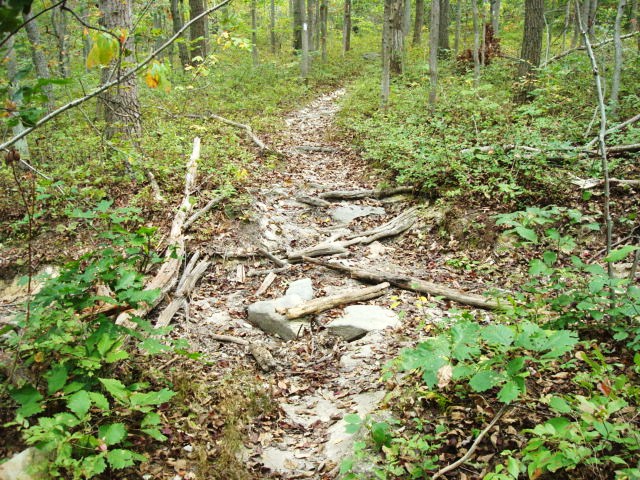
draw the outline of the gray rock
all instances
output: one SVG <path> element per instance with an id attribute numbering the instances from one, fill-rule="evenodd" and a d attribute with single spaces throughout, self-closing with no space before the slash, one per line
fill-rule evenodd
<path id="1" fill-rule="evenodd" d="M 31 447 L 15 455 L 9 460 L 0 466 L 0 480 L 36 480 L 48 478 L 44 470 L 46 467 L 46 454 L 35 448 Z"/>
<path id="2" fill-rule="evenodd" d="M 277 335 L 283 339 L 288 341 L 296 337 L 297 326 L 294 330 L 294 325 L 285 317 L 277 312 L 277 309 L 288 308 L 299 305 L 305 301 L 299 295 L 287 295 L 276 299 L 255 302 L 248 307 L 248 321 L 252 324 L 258 327 L 267 333 Z"/>
<path id="3" fill-rule="evenodd" d="M 296 295 L 305 301 L 310 300 L 314 298 L 314 291 L 311 279 L 309 278 L 304 278 L 295 281 L 290 284 L 286 292 L 286 296 Z"/>
<path id="4" fill-rule="evenodd" d="M 338 222 L 343 223 L 349 223 L 356 218 L 374 215 L 385 215 L 385 210 L 381 207 L 364 206 L 354 205 L 344 205 L 336 208 L 330 211 L 331 217 Z"/>
<path id="5" fill-rule="evenodd" d="M 348 341 L 356 339 L 371 331 L 380 330 L 390 327 L 397 327 L 400 323 L 398 316 L 392 311 L 386 308 L 374 305 L 353 305 L 345 308 L 345 315 L 330 322 L 327 327 L 332 334 L 339 336 Z"/>

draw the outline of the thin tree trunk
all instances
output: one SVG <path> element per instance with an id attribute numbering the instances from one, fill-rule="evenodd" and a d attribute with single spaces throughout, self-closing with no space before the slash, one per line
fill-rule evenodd
<path id="1" fill-rule="evenodd" d="M 448 0 L 432 0 L 430 23 L 429 42 L 430 48 L 429 59 L 430 81 L 429 103 L 433 109 L 437 99 L 438 67 L 438 59 L 440 48 L 440 31 L 442 16 L 440 9 L 441 9 L 441 2 L 448 4 Z"/>
<path id="2" fill-rule="evenodd" d="M 299 0 L 292 0 L 292 5 L 293 16 L 292 14 L 293 22 L 293 49 L 298 52 L 302 50 L 302 39 L 303 35 L 302 30 L 303 26 L 304 10 L 304 3 Z"/>
<path id="3" fill-rule="evenodd" d="M 258 55 L 257 42 L 257 0 L 251 0 L 251 18 L 252 40 L 252 55 L 253 65 L 256 66 L 259 64 L 259 59 Z"/>
<path id="4" fill-rule="evenodd" d="M 391 13 L 394 0 L 384 0 L 383 26 L 381 55 L 382 63 L 381 92 L 381 108 L 386 109 L 388 105 L 390 93 L 390 81 L 391 37 Z"/>
<path id="5" fill-rule="evenodd" d="M 196 57 L 200 57 L 203 61 L 207 54 L 207 43 L 205 23 L 206 21 L 206 17 L 204 17 L 191 24 L 190 29 L 191 43 L 190 41 L 191 49 L 191 58 Z M 190 10 L 190 17 L 193 18 L 203 13 L 204 11 L 204 0 L 189 0 Z"/>
<path id="6" fill-rule="evenodd" d="M 631 18 L 631 22 L 633 30 L 640 33 L 640 18 L 638 4 L 638 0 L 633 0 L 631 12 L 630 16 Z M 637 37 L 637 49 L 640 54 L 640 34 Z"/>
<path id="7" fill-rule="evenodd" d="M 494 35 L 496 38 L 499 34 L 499 30 L 500 22 L 499 23 L 501 4 L 501 0 L 491 0 L 490 5 L 490 12 L 491 24 L 493 29 Z"/>
<path id="8" fill-rule="evenodd" d="M 563 29 L 562 38 L 562 50 L 563 52 L 566 48 L 566 39 L 567 33 L 569 29 L 571 17 L 571 4 L 572 4 L 571 0 L 567 0 L 567 2 L 565 12 L 565 21 Z"/>
<path id="9" fill-rule="evenodd" d="M 305 0 L 297 0 L 300 4 L 301 15 L 302 25 L 302 52 L 300 65 L 301 71 L 301 76 L 304 80 L 308 77 L 309 71 L 309 43 L 308 26 L 305 11 Z"/>
<path id="10" fill-rule="evenodd" d="M 596 17 L 598 5 L 598 0 L 590 0 L 589 4 L 588 17 L 588 33 L 591 39 L 595 38 L 595 33 Z"/>
<path id="11" fill-rule="evenodd" d="M 439 26 L 438 53 L 443 59 L 449 56 L 450 45 L 449 40 L 449 29 L 450 17 L 449 13 L 450 9 L 450 4 L 449 0 L 439 0 Z"/>
<path id="12" fill-rule="evenodd" d="M 68 18 L 65 11 L 60 6 L 52 11 L 51 19 L 52 29 L 56 38 L 56 41 L 58 49 L 58 67 L 59 75 L 64 78 L 68 78 L 70 73 L 70 69 L 67 32 L 67 22 Z"/>
<path id="13" fill-rule="evenodd" d="M 352 0 L 344 0 L 343 28 L 343 55 L 351 49 L 351 29 L 352 27 L 351 14 Z"/>
<path id="14" fill-rule="evenodd" d="M 516 103 L 522 103 L 527 100 L 532 89 L 536 70 L 540 64 L 544 23 L 544 0 L 525 0 L 525 13 L 524 30 L 521 53 L 521 61 L 518 65 L 517 77 L 521 85 L 516 94 L 515 99 Z"/>
<path id="15" fill-rule="evenodd" d="M 327 34 L 328 12 L 328 0 L 320 0 L 320 39 L 321 59 L 323 63 L 327 61 Z"/>
<path id="16" fill-rule="evenodd" d="M 416 46 L 421 43 L 421 37 L 422 31 L 424 24 L 424 12 L 425 8 L 424 4 L 424 0 L 416 0 L 414 29 L 413 36 L 413 45 Z"/>
<path id="17" fill-rule="evenodd" d="M 275 0 L 270 0 L 270 45 L 272 54 L 275 54 L 277 49 L 276 32 L 275 30 L 276 26 L 276 15 Z"/>
<path id="18" fill-rule="evenodd" d="M 551 29 L 546 17 L 546 15 L 543 15 L 544 28 L 546 40 L 545 43 L 545 63 L 547 62 L 550 57 L 550 49 L 551 45 L 552 37 Z"/>
<path id="19" fill-rule="evenodd" d="M 404 17 L 404 0 L 393 0 L 392 5 L 390 22 L 391 32 L 391 49 L 390 62 L 391 74 L 401 75 L 403 70 L 404 50 L 403 17 Z"/>
<path id="20" fill-rule="evenodd" d="M 617 10 L 614 29 L 614 36 L 615 58 L 611 90 L 609 102 L 610 112 L 610 116 L 614 118 L 617 116 L 619 91 L 620 88 L 621 72 L 623 60 L 623 47 L 621 38 L 621 27 L 622 19 L 626 5 L 626 0 L 619 0 Z"/>
<path id="21" fill-rule="evenodd" d="M 40 36 L 39 28 L 37 23 L 38 19 L 32 19 L 34 13 L 30 12 L 23 15 L 25 21 L 28 21 L 25 27 L 26 32 L 30 45 L 31 43 L 32 56 L 35 68 L 36 74 L 39 79 L 46 80 L 50 79 L 50 74 L 47 60 L 43 51 L 43 45 Z M 47 110 L 53 111 L 55 104 L 55 99 L 51 85 L 44 85 L 43 90 L 47 98 Z"/>
<path id="22" fill-rule="evenodd" d="M 403 33 L 406 38 L 409 35 L 411 27 L 411 0 L 404 0 L 403 27 Z"/>
<path id="23" fill-rule="evenodd" d="M 105 122 L 105 138 L 110 139 L 117 134 L 122 134 L 137 138 L 141 132 L 141 115 L 135 75 L 131 75 L 116 86 L 106 91 L 100 95 L 100 101 Z M 111 31 L 121 29 L 132 34 L 132 0 L 99 0 L 99 8 L 102 13 L 101 26 L 105 29 Z M 135 64 L 133 53 L 135 50 L 134 41 L 134 35 L 129 34 L 122 47 L 122 63 Z M 122 66 L 115 64 L 112 69 L 107 68 L 103 69 L 102 78 L 102 85 L 108 82 L 120 73 Z"/>
<path id="24" fill-rule="evenodd" d="M 174 34 L 180 30 L 184 26 L 183 7 L 182 9 L 183 4 L 182 0 L 171 0 L 172 25 Z M 190 59 L 187 47 L 187 39 L 183 37 L 176 42 L 178 45 L 178 54 L 180 63 L 183 68 L 190 63 Z"/>
<path id="25" fill-rule="evenodd" d="M 320 24 L 321 24 L 320 12 L 320 8 L 321 0 L 314 0 L 314 4 L 315 8 L 314 13 L 313 32 L 314 44 L 314 48 L 313 46 L 314 51 L 318 51 L 320 48 L 320 38 L 321 34 L 320 30 L 321 30 Z"/>
<path id="26" fill-rule="evenodd" d="M 474 83 L 476 87 L 479 86 L 480 76 L 480 37 L 481 35 L 478 9 L 477 0 L 471 0 L 472 7 L 474 38 L 473 58 L 474 62 Z"/>
<path id="27" fill-rule="evenodd" d="M 10 37 L 5 46 L 5 55 L 4 62 L 6 65 L 9 84 L 9 92 L 12 94 L 20 87 L 17 79 L 17 65 L 14 46 L 15 40 L 15 35 Z M 15 150 L 20 154 L 20 158 L 26 162 L 30 163 L 30 152 L 28 143 L 26 137 L 24 137 L 14 144 Z M 16 124 L 12 128 L 12 132 L 15 137 L 20 134 L 26 129 L 18 116 Z"/>
<path id="28" fill-rule="evenodd" d="M 457 58 L 459 52 L 461 35 L 461 24 L 462 10 L 463 0 L 457 0 L 456 17 L 455 39 L 454 40 L 454 54 Z"/>
<path id="29" fill-rule="evenodd" d="M 306 15 L 307 29 L 306 31 L 308 39 L 308 44 L 309 50 L 312 50 L 315 43 L 314 38 L 314 28 L 315 24 L 314 11 L 314 0 L 306 0 Z"/>

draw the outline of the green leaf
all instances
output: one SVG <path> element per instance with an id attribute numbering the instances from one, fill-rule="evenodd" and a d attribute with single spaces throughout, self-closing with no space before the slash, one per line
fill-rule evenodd
<path id="1" fill-rule="evenodd" d="M 525 357 L 517 357 L 508 362 L 506 369 L 507 373 L 511 376 L 513 376 L 517 374 L 523 370 L 525 363 Z"/>
<path id="2" fill-rule="evenodd" d="M 639 249 L 640 247 L 633 245 L 626 245 L 618 249 L 613 250 L 603 259 L 607 262 L 615 262 L 620 261 L 627 257 L 630 253 Z"/>
<path id="3" fill-rule="evenodd" d="M 541 259 L 535 259 L 530 262 L 529 272 L 528 270 L 529 276 L 547 275 L 552 271 Z"/>
<path id="4" fill-rule="evenodd" d="M 108 445 L 113 445 L 118 443 L 122 441 L 126 436 L 127 432 L 124 423 L 114 423 L 100 426 L 98 432 L 98 436 Z"/>
<path id="5" fill-rule="evenodd" d="M 132 394 L 130 398 L 131 406 L 135 407 L 153 405 L 159 405 L 167 402 L 177 393 L 165 388 L 159 391 L 155 392 L 140 393 L 138 392 Z"/>
<path id="6" fill-rule="evenodd" d="M 510 403 L 516 399 L 522 393 L 519 387 L 515 381 L 511 380 L 505 383 L 501 389 L 498 394 L 498 400 L 504 403 Z"/>
<path id="7" fill-rule="evenodd" d="M 562 398 L 558 396 L 552 396 L 549 402 L 549 406 L 553 409 L 559 413 L 564 414 L 572 412 L 573 410 L 569 404 Z"/>
<path id="8" fill-rule="evenodd" d="M 159 414 L 155 412 L 150 412 L 146 414 L 141 423 L 141 427 L 155 426 L 160 424 L 161 422 L 161 418 Z"/>
<path id="9" fill-rule="evenodd" d="M 10 390 L 10 396 L 22 406 L 17 410 L 16 415 L 26 418 L 36 414 L 42 412 L 43 408 L 41 401 L 43 398 L 36 388 L 28 384 L 20 388 L 21 389 Z"/>
<path id="10" fill-rule="evenodd" d="M 85 478 L 91 478 L 105 471 L 107 467 L 105 460 L 103 455 L 91 455 L 83 458 L 81 463 L 80 468 Z"/>
<path id="11" fill-rule="evenodd" d="M 83 418 L 87 413 L 91 405 L 91 400 L 89 394 L 86 390 L 81 390 L 68 397 L 67 402 L 67 408 L 74 413 L 75 413 L 78 418 Z"/>
<path id="12" fill-rule="evenodd" d="M 533 243 L 537 243 L 538 241 L 538 237 L 534 230 L 527 228 L 523 226 L 518 226 L 514 229 L 518 235 L 524 239 L 529 241 Z"/>
<path id="13" fill-rule="evenodd" d="M 502 378 L 498 373 L 492 370 L 482 370 L 478 372 L 470 379 L 469 384 L 475 392 L 482 392 L 490 389 L 496 386 L 501 382 Z"/>
<path id="14" fill-rule="evenodd" d="M 108 411 L 110 409 L 108 400 L 102 393 L 96 392 L 89 392 L 89 396 L 93 404 L 98 408 L 104 411 Z"/>
<path id="15" fill-rule="evenodd" d="M 512 329 L 507 326 L 499 324 L 494 324 L 486 327 L 481 331 L 481 336 L 488 344 L 507 346 L 512 345 L 515 335 Z"/>
<path id="16" fill-rule="evenodd" d="M 68 378 L 68 371 L 65 365 L 59 364 L 55 366 L 44 375 L 47 380 L 47 393 L 50 395 L 56 392 L 64 387 Z"/>
<path id="17" fill-rule="evenodd" d="M 146 460 L 146 457 L 135 453 L 129 450 L 121 449 L 115 449 L 107 452 L 107 460 L 110 466 L 115 469 L 120 469 L 128 467 L 134 465 L 135 461 L 142 461 Z"/>
<path id="18" fill-rule="evenodd" d="M 557 253 L 556 253 L 552 251 L 545 251 L 543 254 L 543 260 L 546 265 L 550 267 L 556 262 L 558 257 Z"/>
<path id="19" fill-rule="evenodd" d="M 127 403 L 129 396 L 130 392 L 126 388 L 124 384 L 116 379 L 106 379 L 100 378 L 99 380 L 105 388 L 114 398 L 122 403 Z"/>
<path id="20" fill-rule="evenodd" d="M 157 441 L 163 441 L 167 440 L 167 437 L 160 432 L 161 431 L 156 428 L 145 428 L 147 429 L 142 429 L 141 431 Z"/>
<path id="21" fill-rule="evenodd" d="M 390 431 L 390 425 L 385 422 L 377 422 L 372 424 L 371 428 L 371 432 L 372 438 L 378 447 L 389 446 L 392 440 L 392 436 L 389 431 Z"/>

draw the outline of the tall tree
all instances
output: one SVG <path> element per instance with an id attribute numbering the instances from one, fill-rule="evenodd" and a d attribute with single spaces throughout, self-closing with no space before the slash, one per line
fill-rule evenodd
<path id="1" fill-rule="evenodd" d="M 259 61 L 257 45 L 257 0 L 251 0 L 251 8 L 250 6 L 251 13 L 252 47 L 252 55 L 253 65 L 256 66 L 259 64 Z"/>
<path id="2" fill-rule="evenodd" d="M 100 99 L 104 118 L 106 126 L 105 131 L 105 137 L 109 139 L 118 133 L 137 138 L 141 132 L 141 115 L 135 74 L 122 80 L 118 86 L 107 90 L 101 94 Z M 117 61 L 121 61 L 125 66 L 134 64 L 135 59 L 133 53 L 135 49 L 134 42 L 132 15 L 132 0 L 98 0 L 98 5 L 102 14 L 101 25 L 105 29 L 112 32 L 118 32 L 126 38 L 121 44 L 121 54 Z M 113 65 L 112 68 L 103 68 L 102 83 L 104 84 L 114 79 L 122 69 L 123 65 Z"/>
<path id="3" fill-rule="evenodd" d="M 404 4 L 403 21 L 403 30 L 405 37 L 408 36 L 411 28 L 411 0 L 405 0 Z"/>
<path id="4" fill-rule="evenodd" d="M 447 57 L 450 49 L 449 36 L 450 10 L 450 4 L 449 0 L 439 0 L 439 23 L 438 52 L 441 57 Z"/>
<path id="5" fill-rule="evenodd" d="M 390 67 L 391 61 L 391 19 L 392 5 L 395 0 L 384 0 L 383 25 L 381 51 L 382 68 L 381 83 L 381 108 L 387 109 L 390 93 L 390 76 L 391 71 Z"/>
<path id="6" fill-rule="evenodd" d="M 293 0 L 299 2 L 300 4 L 302 27 L 301 31 L 302 35 L 302 49 L 300 65 L 301 71 L 301 77 L 306 79 L 308 76 L 310 67 L 309 44 L 309 30 L 305 10 L 305 0 Z"/>
<path id="7" fill-rule="evenodd" d="M 474 70 L 474 83 L 476 87 L 479 85 L 480 77 L 480 63 L 481 33 L 481 29 L 478 8 L 478 0 L 471 0 L 472 8 L 473 23 L 474 39 L 474 44 L 472 54 L 473 54 Z"/>
<path id="8" fill-rule="evenodd" d="M 70 68 L 68 46 L 67 21 L 68 19 L 66 12 L 60 6 L 51 11 L 51 24 L 53 33 L 57 44 L 58 54 L 58 71 L 60 76 L 64 78 L 68 77 L 70 73 Z"/>
<path id="9" fill-rule="evenodd" d="M 201 57 L 203 60 L 207 55 L 207 46 L 206 23 L 206 16 L 194 22 L 190 25 L 191 47 L 190 55 L 192 59 L 195 57 Z M 202 14 L 205 10 L 204 0 L 189 0 L 190 12 L 190 18 L 194 18 Z"/>
<path id="10" fill-rule="evenodd" d="M 171 0 L 170 4 L 173 30 L 174 34 L 180 30 L 184 26 L 183 7 L 183 0 Z M 190 63 L 190 57 L 188 52 L 186 39 L 184 37 L 177 42 L 178 46 L 178 54 L 180 63 L 183 67 Z"/>
<path id="11" fill-rule="evenodd" d="M 501 0 L 490 0 L 490 17 L 494 35 L 497 36 L 499 35 L 499 31 L 500 21 L 499 23 L 501 4 Z M 572 0 L 567 0 L 568 5 Z"/>
<path id="12" fill-rule="evenodd" d="M 457 0 L 456 9 L 455 37 L 454 38 L 454 55 L 457 56 L 459 51 L 460 44 L 462 11 L 463 0 Z"/>
<path id="13" fill-rule="evenodd" d="M 393 0 L 391 4 L 389 27 L 390 27 L 391 42 L 390 61 L 391 74 L 401 74 L 403 70 L 404 56 L 404 33 L 403 29 L 404 21 L 404 0 Z"/>
<path id="14" fill-rule="evenodd" d="M 41 40 L 38 24 L 38 19 L 34 19 L 32 12 L 22 14 L 26 24 L 25 28 L 28 39 L 31 45 L 32 57 L 36 73 L 39 79 L 50 80 L 50 73 L 47 60 L 43 51 L 43 44 Z M 47 98 L 47 107 L 49 111 L 53 111 L 55 104 L 55 100 L 51 85 L 45 85 L 43 90 Z"/>
<path id="15" fill-rule="evenodd" d="M 292 40 L 292 44 L 294 51 L 298 52 L 302 50 L 302 33 L 304 14 L 304 2 L 300 2 L 299 0 L 291 0 L 292 20 L 293 33 Z"/>
<path id="16" fill-rule="evenodd" d="M 351 49 L 351 38 L 352 20 L 351 16 L 352 0 L 344 0 L 343 26 L 343 54 L 347 52 Z"/>
<path id="17" fill-rule="evenodd" d="M 270 0 L 270 23 L 269 27 L 270 33 L 270 43 L 271 51 L 274 55 L 277 49 L 276 30 L 275 32 L 276 24 L 276 13 L 275 0 Z"/>
<path id="18" fill-rule="evenodd" d="M 432 0 L 430 24 L 429 45 L 430 52 L 429 57 L 430 83 L 429 103 L 432 107 L 435 105 L 437 96 L 438 68 L 438 57 L 440 49 L 440 23 L 442 18 L 441 11 L 441 4 L 446 2 L 442 0 Z"/>
<path id="19" fill-rule="evenodd" d="M 521 103 L 527 100 L 532 89 L 536 70 L 540 64 L 544 23 L 544 0 L 525 0 L 525 9 L 524 30 L 521 51 L 520 61 L 518 65 L 517 75 L 520 85 L 515 97 L 516 102 Z"/>
<path id="20" fill-rule="evenodd" d="M 320 9 L 319 13 L 320 17 L 320 40 L 321 58 L 324 63 L 327 59 L 327 45 L 328 11 L 328 0 L 320 0 Z"/>
<path id="21" fill-rule="evenodd" d="M 18 71 L 14 46 L 15 42 L 15 35 L 9 38 L 3 50 L 4 56 L 2 64 L 6 64 L 8 80 L 9 98 L 12 98 L 14 93 L 19 89 Z M 15 143 L 14 147 L 19 154 L 21 159 L 30 163 L 30 151 L 26 136 Z M 17 112 L 11 113 L 16 116 L 15 124 L 12 128 L 12 132 L 14 136 L 21 134 L 25 128 Z M 19 104 L 15 106 L 19 108 Z"/>
<path id="22" fill-rule="evenodd" d="M 610 110 L 610 115 L 615 118 L 617 114 L 621 75 L 623 56 L 623 47 L 621 37 L 622 23 L 622 19 L 626 5 L 626 0 L 619 0 L 618 3 L 614 29 L 614 38 L 615 56 L 613 76 L 609 102 Z"/>
<path id="23" fill-rule="evenodd" d="M 424 0 L 416 0 L 414 28 L 413 37 L 413 45 L 420 45 L 421 41 L 422 30 L 424 25 L 424 11 L 425 9 Z"/>

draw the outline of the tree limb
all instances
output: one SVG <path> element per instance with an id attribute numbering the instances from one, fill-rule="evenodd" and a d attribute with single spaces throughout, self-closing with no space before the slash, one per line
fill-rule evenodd
<path id="1" fill-rule="evenodd" d="M 544 68 L 549 64 L 567 56 L 577 51 L 582 51 L 586 50 L 586 46 L 577 46 L 579 47 L 572 48 L 550 58 L 545 62 L 540 65 L 540 68 Z M 598 48 L 605 45 L 613 42 L 615 38 L 609 38 L 598 43 L 591 45 L 591 48 Z M 620 37 L 620 40 L 630 38 L 638 34 L 640 32 L 634 32 L 627 34 Z"/>

